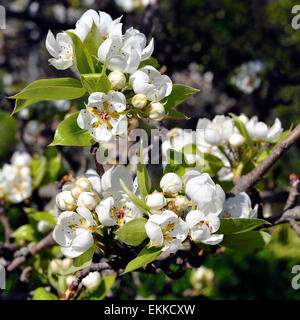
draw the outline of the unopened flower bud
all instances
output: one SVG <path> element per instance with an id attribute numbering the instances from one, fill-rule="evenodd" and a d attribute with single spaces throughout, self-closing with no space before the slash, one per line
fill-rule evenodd
<path id="1" fill-rule="evenodd" d="M 100 284 L 101 278 L 100 273 L 96 271 L 94 272 L 90 272 L 86 277 L 82 279 L 82 283 L 86 288 L 91 289 L 95 288 L 96 287 Z"/>
<path id="2" fill-rule="evenodd" d="M 175 205 L 175 209 L 180 212 L 187 209 L 188 207 L 188 203 L 189 203 L 188 199 L 184 196 L 178 195 L 180 196 L 176 196 L 174 204 Z"/>
<path id="3" fill-rule="evenodd" d="M 244 142 L 245 144 L 245 137 L 238 133 L 235 133 L 231 135 L 229 139 L 229 142 L 232 147 L 238 147 L 242 145 Z"/>
<path id="4" fill-rule="evenodd" d="M 60 273 L 61 271 L 61 260 L 57 259 L 55 259 L 50 262 L 50 267 L 54 273 Z"/>
<path id="5" fill-rule="evenodd" d="M 90 210 L 94 210 L 97 205 L 97 202 L 93 193 L 89 192 L 82 192 L 79 196 L 77 202 L 77 206 L 80 207 L 85 207 Z"/>
<path id="6" fill-rule="evenodd" d="M 75 279 L 76 277 L 72 275 L 68 275 L 70 276 L 67 276 L 66 281 L 66 285 L 69 287 Z"/>
<path id="7" fill-rule="evenodd" d="M 160 182 L 160 186 L 163 192 L 170 194 L 174 194 L 179 192 L 181 190 L 182 186 L 182 181 L 180 177 L 177 174 L 173 173 L 166 173 L 162 178 Z"/>
<path id="8" fill-rule="evenodd" d="M 77 199 L 79 196 L 83 191 L 80 187 L 76 186 L 72 188 L 71 191 L 72 196 Z"/>
<path id="9" fill-rule="evenodd" d="M 167 203 L 165 198 L 162 193 L 157 192 L 155 192 L 151 194 L 146 196 L 146 205 L 149 207 L 150 211 L 157 211 L 163 208 Z"/>
<path id="10" fill-rule="evenodd" d="M 131 102 L 134 107 L 139 109 L 143 109 L 147 104 L 148 99 L 147 99 L 146 95 L 142 94 L 137 94 L 132 98 Z"/>
<path id="11" fill-rule="evenodd" d="M 249 119 L 245 114 L 241 114 L 239 117 L 240 120 L 245 124 L 247 124 L 249 120 Z"/>
<path id="12" fill-rule="evenodd" d="M 116 71 L 117 72 L 111 72 L 108 77 L 108 78 L 111 83 L 111 85 L 112 89 L 116 89 L 119 90 L 123 88 L 125 86 L 126 82 L 126 78 L 124 74 Z"/>
<path id="13" fill-rule="evenodd" d="M 72 210 L 76 209 L 76 199 L 72 196 L 71 191 L 63 191 L 57 195 L 56 199 L 56 203 L 59 208 L 64 211 L 74 211 Z"/>
<path id="14" fill-rule="evenodd" d="M 152 121 L 153 120 L 159 121 L 163 119 L 165 115 L 165 109 L 163 104 L 159 102 L 156 102 L 151 104 L 149 110 L 149 117 Z"/>
<path id="15" fill-rule="evenodd" d="M 88 178 L 84 177 L 80 177 L 78 178 L 77 178 L 76 182 L 76 186 L 80 187 L 82 191 L 90 191 L 91 189 L 91 183 Z"/>
<path id="16" fill-rule="evenodd" d="M 38 222 L 37 228 L 39 232 L 43 233 L 47 233 L 51 228 L 51 224 L 47 221 L 42 220 Z"/>
<path id="17" fill-rule="evenodd" d="M 61 265 L 63 269 L 64 270 L 65 270 L 69 269 L 72 265 L 73 261 L 71 258 L 66 258 L 62 260 Z"/>

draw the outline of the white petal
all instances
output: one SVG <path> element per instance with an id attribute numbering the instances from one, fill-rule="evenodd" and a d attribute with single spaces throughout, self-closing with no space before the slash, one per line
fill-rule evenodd
<path id="1" fill-rule="evenodd" d="M 48 60 L 50 64 L 54 66 L 57 70 L 65 70 L 72 66 L 73 64 L 73 60 L 71 59 L 65 60 L 67 59 L 60 59 L 52 58 Z"/>
<path id="2" fill-rule="evenodd" d="M 81 228 L 77 228 L 76 231 L 76 235 L 73 241 L 71 246 L 76 250 L 85 252 L 87 250 L 93 245 L 94 241 L 92 234 L 89 230 Z"/>
<path id="3" fill-rule="evenodd" d="M 85 252 L 81 250 L 76 250 L 72 247 L 61 247 L 61 252 L 62 252 L 64 256 L 71 258 L 75 258 L 79 256 Z"/>
<path id="4" fill-rule="evenodd" d="M 154 50 L 154 39 L 152 38 L 147 47 L 146 46 L 142 52 L 141 61 L 143 61 L 151 57 L 152 54 Z"/>
<path id="5" fill-rule="evenodd" d="M 53 56 L 55 58 L 59 58 L 59 53 L 60 49 L 58 44 L 51 30 L 49 30 L 46 39 L 46 47 L 51 56 Z"/>
<path id="6" fill-rule="evenodd" d="M 88 209 L 85 207 L 78 207 L 76 211 L 83 217 L 84 217 L 87 223 L 87 225 L 88 227 L 93 226 L 94 223 L 92 214 L 89 209 Z"/>
<path id="7" fill-rule="evenodd" d="M 202 241 L 204 243 L 210 245 L 215 245 L 223 241 L 223 234 L 215 234 L 211 235 L 211 237 L 207 239 Z"/>
<path id="8" fill-rule="evenodd" d="M 148 236 L 152 243 L 158 246 L 161 246 L 163 243 L 163 236 L 162 231 L 159 225 L 148 220 L 145 225 L 145 229 Z"/>
<path id="9" fill-rule="evenodd" d="M 84 110 L 81 110 L 77 118 L 77 122 L 78 126 L 82 129 L 89 129 L 91 125 L 92 117 L 92 116 L 86 109 L 82 109 Z"/>

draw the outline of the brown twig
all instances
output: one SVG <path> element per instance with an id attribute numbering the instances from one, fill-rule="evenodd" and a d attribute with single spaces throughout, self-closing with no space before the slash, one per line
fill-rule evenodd
<path id="1" fill-rule="evenodd" d="M 257 166 L 248 174 L 236 180 L 235 187 L 230 192 L 235 195 L 241 192 L 245 192 L 249 190 L 254 184 L 260 180 L 263 176 L 274 164 L 300 137 L 300 123 L 292 131 L 267 157 L 264 161 L 263 161 Z"/>
<path id="2" fill-rule="evenodd" d="M 11 241 L 10 238 L 12 231 L 11 227 L 10 226 L 9 219 L 6 215 L 4 209 L 4 201 L 2 198 L 0 201 L 0 221 L 4 228 L 5 238 L 5 245 L 9 245 Z"/>
<path id="3" fill-rule="evenodd" d="M 93 263 L 88 267 L 76 273 L 76 277 L 67 290 L 61 298 L 60 300 L 68 300 L 73 297 L 81 282 L 83 278 L 85 278 L 90 272 L 107 270 L 113 268 L 106 262 L 101 262 L 99 263 Z"/>
<path id="4" fill-rule="evenodd" d="M 99 145 L 93 145 L 91 148 L 91 153 L 94 158 L 96 169 L 97 172 L 100 177 L 104 174 L 104 170 L 103 165 L 98 162 L 96 154 L 97 154 L 97 151 L 99 147 L 97 146 Z"/>
<path id="5" fill-rule="evenodd" d="M 52 232 L 51 232 L 44 238 L 39 242 L 32 248 L 29 251 L 28 249 L 22 250 L 23 248 L 20 250 L 16 252 L 15 256 L 16 258 L 8 265 L 7 270 L 7 271 L 11 272 L 23 264 L 27 259 L 33 255 L 38 253 L 42 250 L 48 247 L 55 245 L 55 242 L 52 236 Z"/>

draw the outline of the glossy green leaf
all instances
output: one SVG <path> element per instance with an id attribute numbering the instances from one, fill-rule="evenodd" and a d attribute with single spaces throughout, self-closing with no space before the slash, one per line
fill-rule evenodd
<path id="1" fill-rule="evenodd" d="M 95 249 L 94 248 L 93 246 L 86 251 L 75 259 L 72 266 L 69 269 L 62 273 L 62 275 L 66 275 L 77 272 L 78 271 L 90 266 L 91 265 Z"/>
<path id="2" fill-rule="evenodd" d="M 159 68 L 159 64 L 157 60 L 158 59 L 156 59 L 152 57 L 149 58 L 143 61 L 141 61 L 139 66 L 138 69 L 140 69 L 145 66 L 149 66 L 148 65 L 152 66 L 157 69 Z"/>
<path id="3" fill-rule="evenodd" d="M 218 171 L 224 166 L 223 161 L 219 158 L 211 154 L 205 153 L 204 156 L 204 160 L 203 164 L 204 164 L 202 171 L 207 173 L 211 176 L 217 176 Z"/>
<path id="4" fill-rule="evenodd" d="M 249 135 L 247 130 L 244 124 L 239 118 L 239 117 L 232 113 L 229 113 L 229 115 L 233 118 L 234 122 L 234 124 L 238 129 L 240 133 L 246 140 L 246 144 L 250 146 L 251 147 L 253 146 L 253 142 L 250 136 Z"/>
<path id="5" fill-rule="evenodd" d="M 245 252 L 251 252 L 256 249 L 262 249 L 269 243 L 271 239 L 271 235 L 268 233 L 264 231 L 250 231 L 246 232 L 237 234 L 232 234 L 224 235 L 224 238 L 221 244 L 234 250 L 237 250 Z"/>
<path id="6" fill-rule="evenodd" d="M 20 240 L 33 241 L 37 240 L 37 233 L 35 229 L 29 224 L 25 224 L 18 228 L 12 233 L 12 237 L 13 237 Z"/>
<path id="7" fill-rule="evenodd" d="M 261 219 L 241 218 L 225 218 L 221 219 L 221 225 L 218 231 L 216 232 L 219 234 L 234 234 L 246 232 L 265 224 L 269 224 L 270 223 L 265 220 Z"/>
<path id="8" fill-rule="evenodd" d="M 86 89 L 82 87 L 81 83 L 77 79 L 69 78 L 57 78 L 55 79 L 44 79 L 35 81 L 26 87 L 20 92 L 13 96 L 9 98 L 13 99 L 17 99 L 14 110 L 12 113 L 13 114 L 32 104 L 42 101 L 69 100 L 77 99 L 83 97 L 86 93 Z"/>
<path id="9" fill-rule="evenodd" d="M 52 293 L 48 291 L 44 288 L 42 287 L 38 287 L 34 292 L 32 300 L 58 300 L 58 297 Z"/>
<path id="10" fill-rule="evenodd" d="M 149 177 L 147 169 L 145 163 L 144 165 L 143 150 L 143 146 L 141 142 L 140 146 L 139 155 L 139 161 L 137 167 L 137 180 L 140 193 L 143 199 L 149 194 Z"/>
<path id="11" fill-rule="evenodd" d="M 83 86 L 87 89 L 90 94 L 94 92 L 103 92 L 107 94 L 110 90 L 111 88 L 111 84 L 106 74 L 102 73 L 94 73 L 92 74 L 83 74 L 81 75 L 81 79 Z"/>
<path id="12" fill-rule="evenodd" d="M 48 212 L 40 211 L 37 210 L 33 208 L 24 208 L 24 210 L 28 216 L 28 217 L 33 219 L 37 221 L 46 221 L 53 225 L 57 224 L 56 223 L 56 221 L 53 216 L 53 215 Z"/>
<path id="13" fill-rule="evenodd" d="M 47 159 L 43 156 L 41 156 L 41 157 L 35 154 L 33 158 L 32 167 L 32 173 L 33 187 L 34 189 L 38 188 L 41 184 L 46 174 L 47 168 Z"/>
<path id="14" fill-rule="evenodd" d="M 114 233 L 119 237 L 120 240 L 129 245 L 136 246 L 140 245 L 147 237 L 147 234 L 145 229 L 145 225 L 147 221 L 147 219 L 143 218 L 138 218 L 130 221 L 125 224 Z"/>
<path id="15" fill-rule="evenodd" d="M 102 39 L 99 30 L 94 21 L 93 22 L 92 26 L 83 43 L 84 46 L 91 55 L 97 56 L 98 54 L 98 49 L 102 41 Z"/>
<path id="16" fill-rule="evenodd" d="M 186 100 L 193 95 L 199 92 L 199 90 L 186 86 L 178 84 L 174 84 L 170 95 L 162 100 L 162 102 L 166 102 L 165 107 L 167 116 L 168 115 L 169 115 L 171 109 L 180 104 Z"/>
<path id="17" fill-rule="evenodd" d="M 49 145 L 52 146 L 60 145 L 79 146 L 92 146 L 95 142 L 89 134 L 87 130 L 84 130 L 78 127 L 77 119 L 79 112 L 76 112 L 68 117 L 60 123 L 56 130 L 53 142 Z"/>
<path id="18" fill-rule="evenodd" d="M 83 44 L 81 40 L 75 33 L 66 31 L 68 32 L 65 32 L 69 35 L 72 40 L 73 44 L 73 48 L 74 56 L 75 63 L 80 74 L 83 74 L 94 73 L 95 71 L 91 55 L 87 49 Z"/>
<path id="19" fill-rule="evenodd" d="M 162 247 L 148 247 L 148 244 L 147 246 L 143 248 L 136 258 L 128 263 L 123 274 L 130 272 L 131 272 L 144 266 L 154 261 L 160 255 L 162 251 Z"/>
<path id="20" fill-rule="evenodd" d="M 123 189 L 128 196 L 137 207 L 143 212 L 148 215 L 149 213 L 149 209 L 145 202 L 144 202 L 135 195 L 132 191 L 128 189 L 122 179 L 120 179 L 120 183 Z"/>

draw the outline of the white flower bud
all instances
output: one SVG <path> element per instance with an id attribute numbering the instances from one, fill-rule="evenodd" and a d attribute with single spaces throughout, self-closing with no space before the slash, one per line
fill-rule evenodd
<path id="1" fill-rule="evenodd" d="M 25 152 L 20 152 L 18 151 L 14 153 L 11 159 L 11 161 L 12 165 L 17 166 L 30 166 L 32 162 L 32 158 L 29 154 Z"/>
<path id="2" fill-rule="evenodd" d="M 184 196 L 178 195 L 180 196 L 176 196 L 174 204 L 175 206 L 176 211 L 179 211 L 180 212 L 187 209 L 188 207 L 189 200 Z"/>
<path id="3" fill-rule="evenodd" d="M 76 199 L 72 196 L 71 191 L 63 191 L 57 195 L 56 199 L 56 203 L 59 208 L 64 211 L 73 211 L 76 207 Z"/>
<path id="4" fill-rule="evenodd" d="M 89 289 L 92 289 L 99 285 L 101 280 L 101 277 L 99 272 L 95 271 L 96 272 L 90 272 L 86 277 L 82 279 L 82 284 Z"/>
<path id="5" fill-rule="evenodd" d="M 126 78 L 124 74 L 120 72 L 114 71 L 116 72 L 111 72 L 108 77 L 108 78 L 111 83 L 112 90 L 113 89 L 119 90 L 121 89 L 125 86 L 126 82 Z"/>
<path id="6" fill-rule="evenodd" d="M 149 110 L 149 117 L 152 121 L 153 120 L 159 121 L 163 119 L 165 115 L 165 109 L 163 104 L 159 102 L 156 102 L 151 104 Z"/>
<path id="7" fill-rule="evenodd" d="M 77 177 L 76 183 L 75 183 L 77 187 L 81 188 L 82 191 L 91 191 L 91 182 L 87 179 L 89 178 L 83 177 L 79 177 L 78 179 Z"/>
<path id="8" fill-rule="evenodd" d="M 31 171 L 30 167 L 27 166 L 23 166 L 25 167 L 20 168 L 20 172 L 19 170 L 20 176 L 25 177 L 31 177 Z"/>
<path id="9" fill-rule="evenodd" d="M 146 196 L 146 205 L 149 207 L 150 211 L 158 211 L 164 207 L 167 203 L 165 198 L 162 193 L 157 192 L 155 192 L 151 194 Z"/>
<path id="10" fill-rule="evenodd" d="M 235 133 L 231 135 L 229 139 L 229 142 L 232 147 L 238 147 L 245 143 L 245 137 L 238 133 Z"/>
<path id="11" fill-rule="evenodd" d="M 93 193 L 89 192 L 82 192 L 79 196 L 77 202 L 77 206 L 80 207 L 85 207 L 90 210 L 94 210 L 97 205 L 97 202 Z"/>
<path id="12" fill-rule="evenodd" d="M 247 124 L 249 120 L 249 119 L 245 114 L 241 114 L 239 117 L 240 120 L 245 124 Z"/>
<path id="13" fill-rule="evenodd" d="M 70 258 L 66 258 L 62 260 L 61 265 L 63 269 L 63 270 L 67 270 L 72 266 L 73 260 Z"/>
<path id="14" fill-rule="evenodd" d="M 47 221 L 42 220 L 38 222 L 37 228 L 39 232 L 43 233 L 47 233 L 51 228 L 51 224 Z"/>
<path id="15" fill-rule="evenodd" d="M 179 192 L 181 190 L 182 186 L 182 181 L 180 177 L 177 174 L 173 173 L 166 173 L 162 178 L 160 182 L 160 186 L 163 192 L 170 194 L 174 194 Z"/>
<path id="16" fill-rule="evenodd" d="M 76 186 L 72 188 L 71 191 L 72 196 L 73 196 L 76 200 L 79 196 L 83 191 L 80 187 Z"/>
<path id="17" fill-rule="evenodd" d="M 139 109 L 143 109 L 147 104 L 148 99 L 147 99 L 146 95 L 142 94 L 137 94 L 132 98 L 131 102 L 134 107 Z"/>
<path id="18" fill-rule="evenodd" d="M 66 285 L 69 287 L 75 279 L 76 277 L 72 275 L 68 275 L 70 276 L 67 276 L 66 281 Z"/>
<path id="19" fill-rule="evenodd" d="M 55 259 L 50 262 L 50 267 L 54 273 L 60 273 L 61 271 L 61 260 L 57 259 Z"/>

